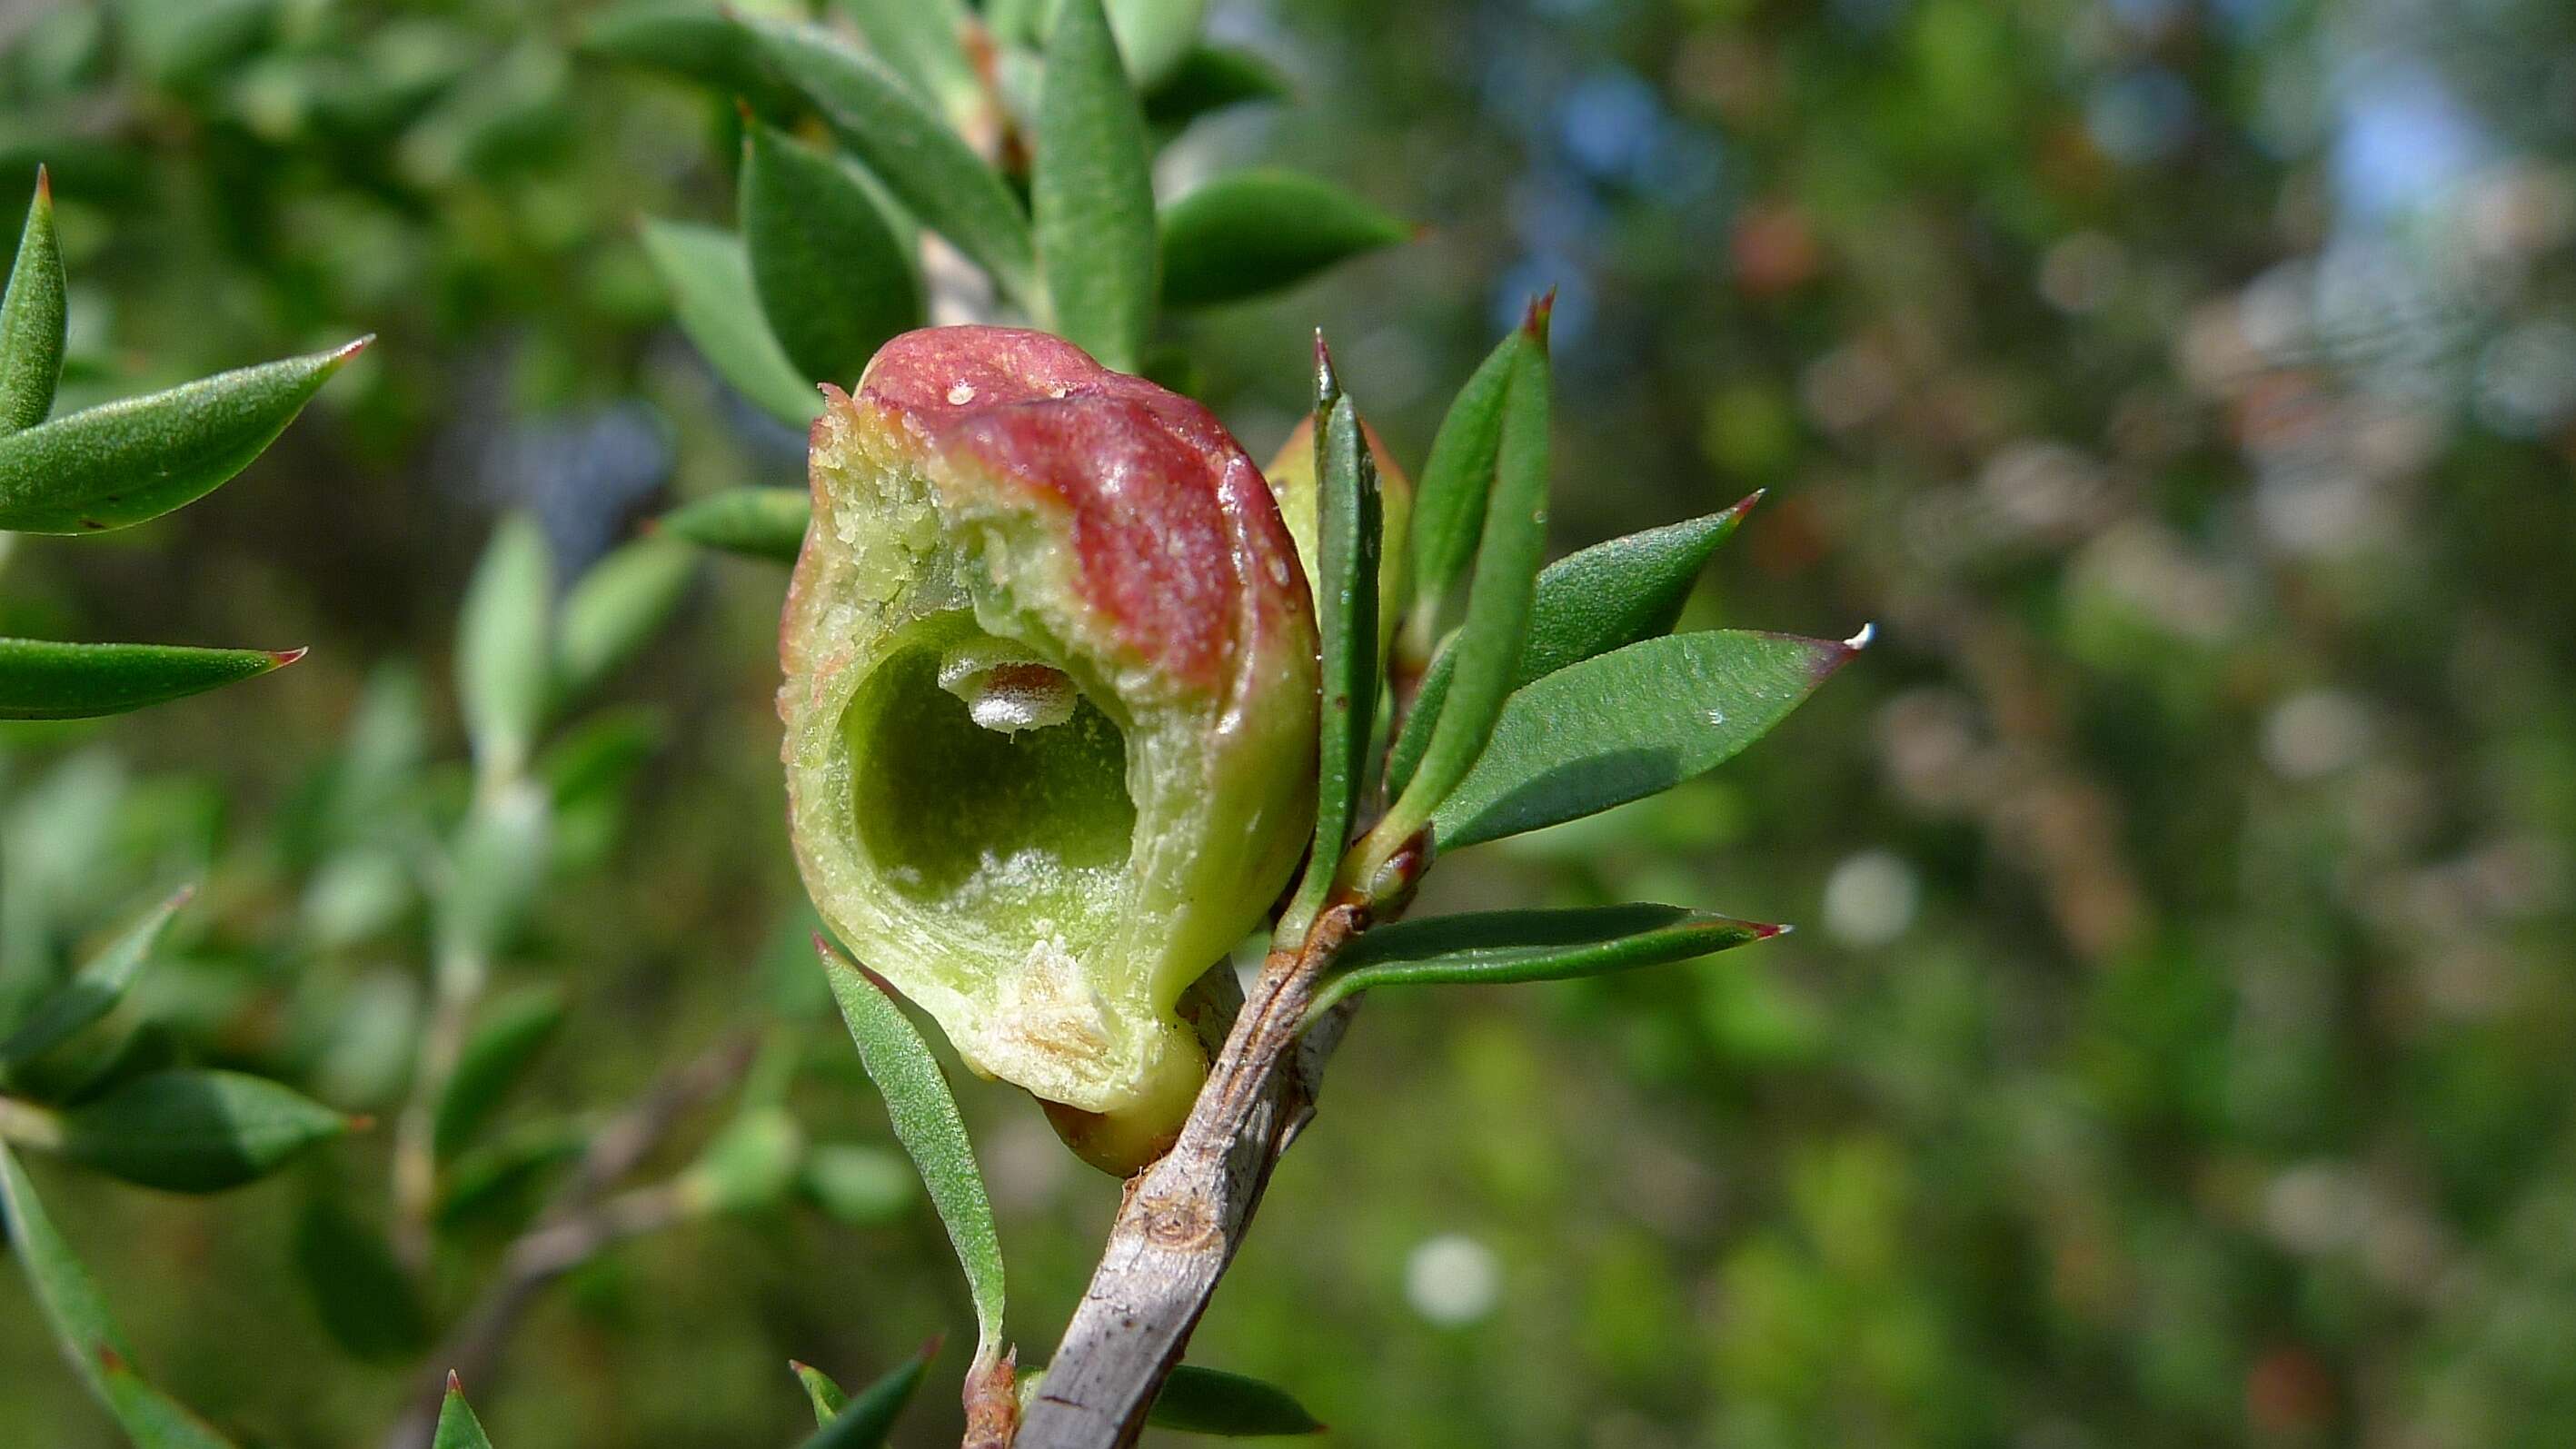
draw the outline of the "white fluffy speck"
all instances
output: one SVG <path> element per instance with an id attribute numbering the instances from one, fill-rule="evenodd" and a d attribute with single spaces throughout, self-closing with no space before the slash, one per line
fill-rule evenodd
<path id="1" fill-rule="evenodd" d="M 1404 1277 L 1406 1298 L 1423 1318 L 1440 1326 L 1462 1326 L 1486 1317 L 1496 1305 L 1501 1291 L 1501 1267 L 1494 1253 L 1476 1239 L 1460 1234 L 1444 1234 L 1422 1242 L 1408 1257 Z"/>
<path id="2" fill-rule="evenodd" d="M 977 395 L 976 390 L 970 383 L 960 381 L 949 389 L 946 395 L 947 402 L 954 406 L 964 406 L 973 402 Z"/>

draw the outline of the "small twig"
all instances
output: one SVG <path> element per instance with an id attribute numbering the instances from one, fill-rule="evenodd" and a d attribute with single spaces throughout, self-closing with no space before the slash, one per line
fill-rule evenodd
<path id="1" fill-rule="evenodd" d="M 450 1371 L 478 1385 L 490 1380 L 511 1335 L 545 1286 L 613 1244 L 674 1224 L 688 1214 L 689 1203 L 668 1183 L 606 1197 L 607 1190 L 642 1163 L 685 1113 L 722 1092 L 748 1068 L 757 1042 L 745 1034 L 724 1042 L 658 1083 L 634 1105 L 595 1132 L 576 1172 L 545 1216 L 510 1245 L 492 1282 L 428 1357 L 405 1410 L 383 1440 L 383 1449 L 423 1449 L 433 1433 Z"/>
<path id="2" fill-rule="evenodd" d="M 1323 1067 L 1348 1020 L 1349 1007 L 1337 1008 L 1301 1036 L 1297 1029 L 1321 973 L 1369 918 L 1365 907 L 1345 900 L 1320 914 L 1300 951 L 1271 953 L 1173 1150 L 1128 1186 L 1104 1253 L 1015 1440 L 1017 1449 L 1113 1449 L 1133 1443 L 1162 1381 L 1174 1365 L 1236 1251 L 1278 1159 L 1312 1116 Z"/>

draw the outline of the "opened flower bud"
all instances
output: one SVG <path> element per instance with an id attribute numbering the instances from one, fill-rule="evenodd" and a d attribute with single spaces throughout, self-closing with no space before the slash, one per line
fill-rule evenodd
<path id="1" fill-rule="evenodd" d="M 1207 1071 L 1203 1047 L 1176 1011 L 1185 988 L 1264 919 L 1312 830 L 1317 676 L 1314 610 L 1287 531 L 1259 472 L 1205 408 L 1150 383 L 1104 369 L 1073 345 L 1036 331 L 956 326 L 911 332 L 886 343 L 850 396 L 834 390 L 811 435 L 813 515 L 782 620 L 782 713 L 793 839 L 808 890 L 827 921 L 869 966 L 934 1017 L 970 1067 L 1032 1091 L 1085 1156 L 1116 1171 L 1139 1166 L 1169 1144 Z"/>

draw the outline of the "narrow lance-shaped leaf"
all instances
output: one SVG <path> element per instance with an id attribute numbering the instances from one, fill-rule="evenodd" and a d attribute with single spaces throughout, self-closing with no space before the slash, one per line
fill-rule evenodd
<path id="1" fill-rule="evenodd" d="M 93 1280 L 59 1234 L 14 1157 L 0 1143 L 0 1218 L 5 1218 L 12 1253 L 26 1274 L 38 1305 L 73 1370 L 139 1449 L 233 1449 L 229 1442 L 184 1407 L 144 1381 L 133 1367 L 134 1353 Z"/>
<path id="2" fill-rule="evenodd" d="M 274 671 L 303 657 L 305 649 L 278 651 L 136 644 L 103 644 L 0 638 L 0 719 L 70 719 L 114 715 L 169 702 Z"/>
<path id="3" fill-rule="evenodd" d="M 1209 0 L 1106 0 L 1108 17 L 1127 68 L 1141 89 L 1160 85 L 1195 48 L 1204 23 Z M 1059 24 L 1066 0 L 1058 0 L 1056 7 Z"/>
<path id="4" fill-rule="evenodd" d="M 871 47 L 893 73 L 906 79 L 956 121 L 970 115 L 984 104 L 983 87 L 963 42 L 970 22 L 961 0 L 842 0 L 840 8 L 849 15 Z"/>
<path id="5" fill-rule="evenodd" d="M 489 784 L 514 778 L 526 768 L 549 698 L 551 677 L 549 640 L 553 566 L 544 534 L 532 518 L 513 512 L 495 530 L 466 592 L 460 616 L 455 665 L 459 701 L 481 777 Z"/>
<path id="6" fill-rule="evenodd" d="M 1443 800 L 1431 822 L 1435 843 L 1443 851 L 1575 819 L 1670 788 L 1725 761 L 1774 726 L 1867 643 L 1867 632 L 1844 643 L 1746 631 L 1714 631 L 1649 639 L 1565 668 L 1524 688 L 1508 702 L 1472 772 Z"/>
<path id="7" fill-rule="evenodd" d="M 1408 239 L 1408 225 L 1329 182 L 1286 170 L 1249 169 L 1215 178 L 1163 210 L 1160 222 L 1163 302 L 1174 308 L 1193 308 L 1252 298 L 1290 287 L 1346 259 Z"/>
<path id="8" fill-rule="evenodd" d="M 0 530 L 77 535 L 127 527 L 182 507 L 224 483 L 255 459 L 289 424 L 324 382 L 372 339 L 363 338 L 339 349 L 228 372 L 171 389 L 76 412 L 0 437 Z"/>
<path id="9" fill-rule="evenodd" d="M 59 1152 L 69 1159 L 127 1181 L 176 1192 L 202 1193 L 224 1190 L 262 1177 L 305 1149 L 348 1131 L 349 1119 L 274 1081 L 229 1071 L 170 1070 L 135 1078 L 102 1097 L 61 1112 Z"/>
<path id="10" fill-rule="evenodd" d="M 647 538 L 619 547 L 586 571 L 566 596 L 556 624 L 554 647 L 556 694 L 559 701 L 574 701 L 596 689 L 637 653 L 669 619 L 687 593 L 697 568 L 696 552 L 677 541 Z"/>
<path id="11" fill-rule="evenodd" d="M 564 1021 L 567 1007 L 562 991 L 540 985 L 493 1002 L 465 1043 L 436 1106 L 433 1147 L 441 1158 L 453 1156 L 485 1125 Z"/>
<path id="12" fill-rule="evenodd" d="M 1055 330 L 1116 370 L 1133 373 L 1141 360 L 1155 305 L 1157 255 L 1150 152 L 1141 111 L 1100 0 L 1063 0 L 1048 39 L 1044 79 L 1036 128 L 1032 192 L 1035 233 Z"/>
<path id="13" fill-rule="evenodd" d="M 789 1367 L 806 1393 L 818 1427 L 829 1424 L 847 1404 L 847 1396 L 831 1378 L 820 1370 L 800 1361 L 790 1360 Z"/>
<path id="14" fill-rule="evenodd" d="M 742 487 L 729 489 L 695 501 L 661 517 L 655 524 L 660 530 L 700 546 L 756 558 L 793 563 L 801 549 L 811 514 L 811 496 L 806 490 L 775 487 Z"/>
<path id="15" fill-rule="evenodd" d="M 291 1247 L 296 1267 L 326 1333 L 354 1358 L 373 1363 L 404 1361 L 428 1345 L 429 1318 L 418 1286 L 396 1260 L 382 1231 L 359 1220 L 333 1198 L 318 1196 L 308 1201 L 297 1220 Z"/>
<path id="16" fill-rule="evenodd" d="M 1587 909 L 1500 911 L 1404 921 L 1366 931 L 1332 963 L 1331 973 L 1320 984 L 1307 1018 L 1310 1022 L 1350 995 L 1382 985 L 1497 984 L 1592 976 L 1700 957 L 1780 934 L 1784 928 L 1665 905 L 1631 904 Z"/>
<path id="17" fill-rule="evenodd" d="M 1150 1424 L 1179 1431 L 1222 1437 L 1263 1437 L 1316 1434 L 1326 1428 L 1288 1391 L 1252 1377 L 1184 1364 L 1175 1367 L 1163 1383 L 1147 1415 Z"/>
<path id="18" fill-rule="evenodd" d="M 799 1376 L 814 1374 L 807 1382 L 809 1396 L 814 1398 L 820 1428 L 805 1440 L 801 1449 L 874 1449 L 884 1444 L 893 1426 L 923 1380 L 928 1364 L 940 1345 L 934 1338 L 907 1360 L 872 1383 L 827 1415 L 813 1379 L 822 1377 L 799 1364 Z"/>
<path id="19" fill-rule="evenodd" d="M 590 17 L 583 29 L 578 48 L 590 55 L 657 68 L 708 85 L 728 97 L 740 97 L 762 115 L 781 119 L 804 110 L 803 96 L 772 75 L 756 42 L 716 6 L 693 0 L 631 0 Z"/>
<path id="20" fill-rule="evenodd" d="M 66 340 L 66 282 L 55 229 L 49 176 L 41 166 L 13 266 L 0 302 L 0 436 L 42 423 L 50 410 L 61 369 Z"/>
<path id="21" fill-rule="evenodd" d="M 1148 125 L 1169 133 L 1204 115 L 1240 103 L 1283 98 L 1292 92 L 1288 80 L 1276 66 L 1254 53 L 1236 48 L 1203 44 L 1193 48 L 1165 77 L 1144 94 L 1143 104 Z"/>
<path id="22" fill-rule="evenodd" d="M 1544 343 L 1545 303 L 1540 304 L 1524 325 L 1532 343 L 1519 352 L 1506 388 L 1497 449 L 1494 490 L 1478 552 L 1467 617 L 1448 649 L 1456 657 L 1447 698 L 1412 779 L 1358 853 L 1356 885 L 1373 889 L 1377 872 L 1425 823 L 1483 753 L 1525 656 L 1531 610 L 1545 545 L 1549 434 L 1549 364 Z"/>
<path id="23" fill-rule="evenodd" d="M 921 321 L 923 302 L 914 264 L 892 223 L 840 160 L 814 152 L 755 120 L 746 127 L 740 194 L 740 225 L 763 315 L 789 358 L 809 380 L 852 384 L 883 341 Z"/>
<path id="24" fill-rule="evenodd" d="M 814 939 L 838 1003 L 866 1070 L 887 1104 L 896 1136 L 914 1160 L 965 1271 L 978 1322 L 977 1364 L 990 1364 L 1000 1354 L 1004 1297 L 1003 1265 L 989 1199 L 962 1122 L 942 1072 L 923 1039 L 886 991 L 819 936 Z"/>
<path id="25" fill-rule="evenodd" d="M 1450 620 L 1444 615 L 1451 595 L 1474 560 L 1492 488 L 1506 392 L 1519 358 L 1533 343 L 1528 328 L 1516 328 L 1487 355 L 1453 400 L 1436 434 L 1417 484 L 1410 535 L 1415 593 L 1401 649 L 1417 669 L 1427 662 Z"/>
<path id="26" fill-rule="evenodd" d="M 1342 394 L 1320 334 L 1317 339 L 1318 406 L 1323 415 L 1317 432 L 1318 578 L 1313 582 L 1321 645 L 1321 683 L 1317 826 L 1309 865 L 1273 940 L 1279 949 L 1295 949 L 1326 901 L 1351 829 L 1366 776 L 1374 710 L 1381 677 L 1377 659 L 1378 565 L 1382 522 L 1377 477 L 1350 398 Z"/>
<path id="27" fill-rule="evenodd" d="M 451 1370 L 430 1449 L 492 1449 L 491 1443 L 477 1417 L 465 1398 L 457 1375 Z"/>
<path id="28" fill-rule="evenodd" d="M 1025 301 L 1035 296 L 1035 251 L 1026 214 L 1001 177 L 912 91 L 874 59 L 853 51 L 812 27 L 746 20 L 779 70 L 814 103 L 843 145 L 867 164 L 906 208 L 994 276 L 1008 294 Z"/>
<path id="29" fill-rule="evenodd" d="M 804 428 L 822 413 L 822 395 L 791 361 L 765 323 L 746 250 L 738 238 L 717 229 L 690 224 L 647 219 L 641 233 L 646 254 L 663 281 L 680 328 L 719 376 L 751 402 L 795 427 Z"/>
<path id="30" fill-rule="evenodd" d="M 40 1001 L 24 1022 L 0 1044 L 0 1069 L 13 1069 L 30 1062 L 90 1024 L 104 1017 L 125 995 L 164 936 L 173 917 L 193 894 L 194 886 L 181 888 L 86 964 L 73 977 Z"/>
<path id="31" fill-rule="evenodd" d="M 1731 535 L 1760 495 L 1756 494 L 1720 513 L 1611 540 L 1566 557 L 1541 571 L 1532 605 L 1529 640 L 1512 684 L 1515 689 L 1575 662 L 1666 632 L 1676 622 L 1708 557 Z M 1401 793 L 1419 762 L 1446 697 L 1455 659 L 1444 651 L 1424 675 L 1388 762 L 1389 789 Z"/>

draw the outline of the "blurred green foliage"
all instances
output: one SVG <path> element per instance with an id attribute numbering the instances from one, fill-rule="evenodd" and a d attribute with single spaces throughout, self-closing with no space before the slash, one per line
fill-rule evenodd
<path id="1" fill-rule="evenodd" d="M 2116 0 L 1289 0 L 1214 5 L 1213 30 L 1291 76 L 1299 102 L 1201 120 L 1160 161 L 1165 202 L 1223 163 L 1287 161 L 1428 230 L 1284 299 L 1182 320 L 1199 392 L 1263 455 L 1305 407 L 1307 330 L 1318 323 L 1397 458 L 1418 465 L 1443 401 L 1530 292 L 1558 285 L 1556 552 L 1771 490 L 1685 624 L 1751 619 L 1833 637 L 1875 619 L 1882 642 L 1756 754 L 1668 797 L 1462 856 L 1433 879 L 1446 908 L 1659 900 L 1802 929 L 1714 962 L 1592 981 L 1371 1000 L 1191 1356 L 1290 1387 L 1348 1443 L 1400 1445 L 2543 1445 L 2576 1416 L 2576 981 L 2576 488 L 2576 21 L 2546 0 Z M 63 970 L 183 880 L 204 884 L 119 1016 L 138 1061 L 277 1074 L 344 1112 L 397 1111 L 428 983 L 423 864 L 475 795 L 446 665 L 463 589 L 498 511 L 535 517 L 568 584 L 648 513 L 731 486 L 796 482 L 802 439 L 712 379 L 676 334 L 635 221 L 732 222 L 739 119 L 692 84 L 597 63 L 570 44 L 597 6 L 493 1 L 121 0 L 0 20 L 0 216 L 51 165 L 74 319 L 63 408 L 373 331 L 381 335 L 226 499 L 83 547 L 14 538 L 0 617 L 10 633 L 312 643 L 296 670 L 111 725 L 11 725 L 0 760 L 0 951 Z M 569 1010 L 456 1167 L 463 1217 L 420 1312 L 443 1324 L 498 1250 L 573 1134 L 724 1033 L 785 1021 L 778 1091 L 818 1148 L 784 1200 L 603 1254 L 535 1311 L 479 1407 L 508 1446 L 791 1443 L 809 1416 L 785 1357 L 864 1383 L 969 1314 L 935 1219 L 886 1172 L 884 1114 L 829 1031 L 782 842 L 770 697 L 777 570 L 727 561 L 534 765 L 557 799 L 545 903 L 493 964 L 497 989 L 559 992 Z M 313 1301 L 298 1262 L 369 1274 L 390 1122 L 222 1199 L 162 1199 L 27 1159 L 161 1386 L 243 1437 L 280 1445 L 367 1443 L 402 1405 L 419 1325 Z M 1023 1097 L 960 1079 L 1031 1336 L 1080 1291 L 1115 1190 L 1067 1160 Z M 115 1443 L 0 1273 L 0 1443 Z M 898 1443 L 954 1439 L 943 1402 L 918 1407 Z M 685 1171 L 722 1109 L 662 1154 Z"/>

